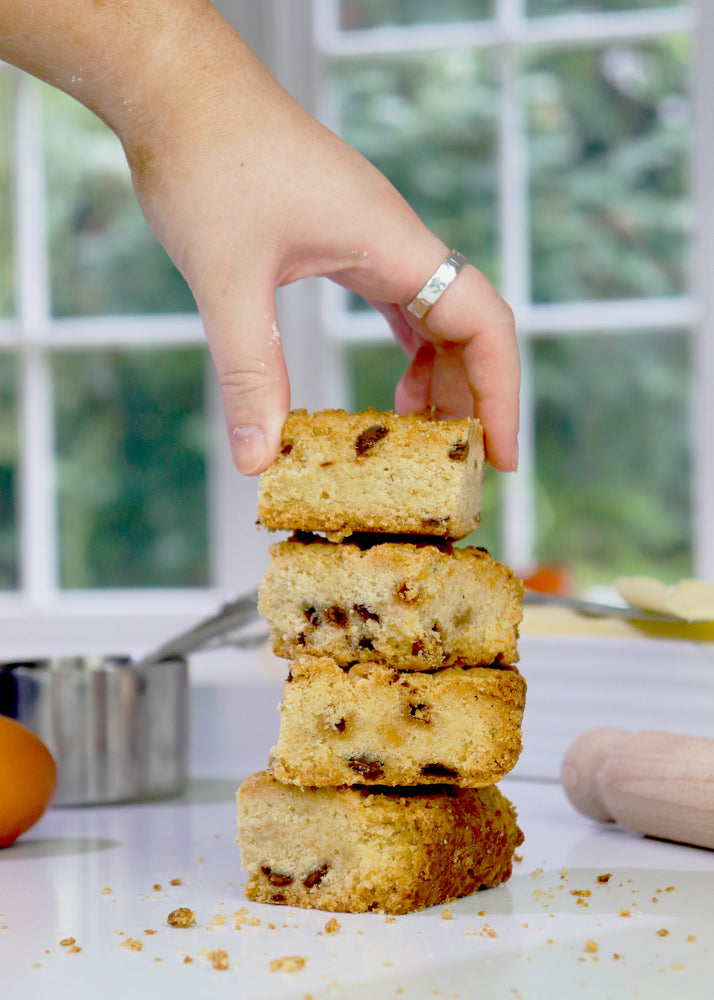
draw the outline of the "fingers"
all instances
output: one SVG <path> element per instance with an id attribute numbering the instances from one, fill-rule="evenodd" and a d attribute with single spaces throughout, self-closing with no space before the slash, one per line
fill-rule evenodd
<path id="1" fill-rule="evenodd" d="M 396 390 L 395 405 L 398 410 L 407 412 L 431 405 L 443 417 L 477 416 L 484 427 L 487 456 L 492 465 L 503 471 L 514 471 L 518 463 L 518 443 L 520 366 L 513 313 L 481 272 L 471 266 L 465 267 L 421 321 L 409 313 L 406 306 L 445 257 L 447 252 L 435 245 L 430 234 L 423 244 L 423 261 L 417 269 L 414 252 L 419 240 L 410 240 L 408 266 L 390 269 L 391 280 L 387 288 L 384 284 L 384 271 L 379 277 L 379 292 L 389 294 L 393 302 L 371 301 L 386 316 L 397 340 L 412 360 Z"/>
<path id="2" fill-rule="evenodd" d="M 271 289 L 270 294 L 264 301 L 256 298 L 255 302 L 234 301 L 234 295 L 213 297 L 204 302 L 201 309 L 209 345 L 221 388 L 227 429 L 233 460 L 239 471 L 247 475 L 256 475 L 263 471 L 278 454 L 282 427 L 289 411 L 290 397 L 288 378 Z"/>
<path id="3" fill-rule="evenodd" d="M 467 266 L 434 305 L 422 323 L 421 335 L 436 347 L 432 380 L 432 402 L 447 415 L 464 404 L 463 381 L 459 384 L 459 369 L 455 362 L 454 346 L 461 348 L 461 376 L 468 386 L 473 402 L 473 411 L 484 426 L 487 455 L 491 464 L 503 471 L 514 471 L 518 463 L 517 439 L 519 419 L 520 362 L 513 313 L 486 278 L 475 267 Z"/>

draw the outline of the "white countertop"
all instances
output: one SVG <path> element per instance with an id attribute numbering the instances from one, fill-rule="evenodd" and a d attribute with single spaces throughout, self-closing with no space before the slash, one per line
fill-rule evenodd
<path id="1" fill-rule="evenodd" d="M 235 791 L 243 775 L 262 766 L 276 731 L 280 684 L 265 676 L 251 682 L 208 671 L 194 680 L 193 775 L 184 797 L 159 802 L 78 809 L 51 809 L 23 839 L 0 853 L 0 968 L 3 996 L 55 1000 L 178 1000 L 211 997 L 319 1000 L 446 997 L 531 1000 L 710 997 L 714 980 L 714 852 L 642 838 L 613 826 L 598 826 L 572 811 L 555 779 L 559 756 L 572 737 L 593 725 L 622 724 L 623 716 L 641 726 L 714 735 L 714 661 L 706 650 L 660 640 L 523 638 L 521 669 L 530 684 L 524 755 L 516 770 L 500 786 L 517 808 L 526 839 L 509 883 L 450 904 L 451 919 L 444 919 L 445 906 L 391 919 L 381 915 L 338 914 L 338 933 L 324 931 L 330 914 L 249 903 L 243 899 L 239 852 L 235 844 Z M 196 926 L 184 930 L 168 926 L 166 916 L 179 905 L 196 911 Z M 297 955 L 308 959 L 300 972 L 270 971 L 272 960 Z M 226 952 L 228 968 L 214 969 L 209 954 Z M 233 914 L 245 907 L 247 918 L 236 931 Z M 59 943 L 72 936 L 79 951 Z M 126 945 L 140 940 L 141 951 Z"/>

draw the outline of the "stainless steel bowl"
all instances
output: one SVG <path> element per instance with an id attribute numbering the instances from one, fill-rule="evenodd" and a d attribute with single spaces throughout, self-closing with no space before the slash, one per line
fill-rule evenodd
<path id="1" fill-rule="evenodd" d="M 59 772 L 54 805 L 86 805 L 156 798 L 180 793 L 187 783 L 189 751 L 189 690 L 187 662 L 182 656 L 143 664 L 126 657 L 91 656 L 54 658 L 4 664 L 0 669 L 0 713 L 13 717 L 41 738 L 53 755 Z"/>
<path id="2" fill-rule="evenodd" d="M 264 629 L 251 632 L 247 627 L 258 621 L 256 590 L 225 604 L 218 612 L 138 658 L 119 656 L 85 656 L 32 659 L 20 662 L 0 663 L 0 714 L 13 717 L 41 738 L 53 755 L 59 772 L 54 805 L 88 805 L 156 798 L 180 793 L 187 783 L 190 723 L 188 656 L 193 652 L 228 646 L 252 648 L 268 639 Z"/>

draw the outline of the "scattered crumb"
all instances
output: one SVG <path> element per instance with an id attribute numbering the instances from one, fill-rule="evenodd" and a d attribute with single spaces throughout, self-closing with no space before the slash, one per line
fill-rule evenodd
<path id="1" fill-rule="evenodd" d="M 197 864 L 201 865 L 202 864 L 205 862 L 205 858 L 204 856 L 200 856 L 197 860 Z"/>
<path id="2" fill-rule="evenodd" d="M 174 878 L 170 880 L 170 884 L 173 886 L 178 886 L 182 884 L 182 882 L 181 878 Z"/>
<path id="3" fill-rule="evenodd" d="M 159 963 L 163 961 L 163 958 L 159 956 L 155 956 L 153 961 Z"/>
<path id="4" fill-rule="evenodd" d="M 612 877 L 612 873 L 606 873 L 597 876 L 597 881 L 601 884 L 607 884 Z"/>
<path id="5" fill-rule="evenodd" d="M 159 891 L 162 889 L 162 885 L 158 883 L 152 885 L 153 892 L 154 891 Z"/>
<path id="6" fill-rule="evenodd" d="M 697 939 L 695 935 L 691 934 L 687 936 L 685 940 L 688 942 L 696 942 Z"/>
<path id="7" fill-rule="evenodd" d="M 307 962 L 307 958 L 299 955 L 294 955 L 273 959 L 270 964 L 270 973 L 282 971 L 292 973 L 297 972 L 303 969 Z"/>
<path id="8" fill-rule="evenodd" d="M 76 939 L 73 937 L 68 937 L 60 940 L 59 944 L 63 947 L 74 945 Z"/>
<path id="9" fill-rule="evenodd" d="M 157 933 L 158 932 L 154 929 L 146 928 L 143 932 L 147 935 L 152 935 Z"/>
<path id="10" fill-rule="evenodd" d="M 560 874 L 562 879 L 563 879 L 567 878 L 569 874 L 569 869 L 565 866 L 561 868 Z"/>
<path id="11" fill-rule="evenodd" d="M 338 933 L 342 925 L 338 922 L 336 918 L 332 917 L 326 922 L 325 927 L 325 932 L 329 934 L 334 934 Z"/>
<path id="12" fill-rule="evenodd" d="M 396 923 L 396 917 L 394 916 L 386 916 L 385 919 L 385 923 Z"/>
<path id="13" fill-rule="evenodd" d="M 167 917 L 167 921 L 171 926 L 184 928 L 194 925 L 196 922 L 195 912 L 186 907 L 179 907 L 171 912 Z"/>
<path id="14" fill-rule="evenodd" d="M 591 890 L 587 889 L 571 889 L 569 894 L 579 897 L 589 897 L 592 895 Z"/>
<path id="15" fill-rule="evenodd" d="M 274 930 L 277 928 L 276 927 L 275 923 L 271 922 L 269 922 L 268 925 L 267 924 L 269 930 Z"/>
<path id="16" fill-rule="evenodd" d="M 442 910 L 441 918 L 444 920 L 453 920 L 453 912 L 448 909 Z"/>
<path id="17" fill-rule="evenodd" d="M 193 963 L 194 959 L 190 956 L 186 955 L 183 960 L 184 964 L 189 964 Z"/>
<path id="18" fill-rule="evenodd" d="M 212 921 L 215 925 L 222 926 L 225 924 L 227 918 L 225 914 L 221 913 L 217 913 L 213 915 Z"/>
<path id="19" fill-rule="evenodd" d="M 631 915 L 630 911 L 626 909 L 620 907 L 619 914 L 622 917 L 630 917 Z"/>
<path id="20" fill-rule="evenodd" d="M 207 956 L 213 968 L 219 970 L 224 970 L 229 968 L 229 958 L 227 952 L 223 949 L 217 949 L 208 952 Z"/>
<path id="21" fill-rule="evenodd" d="M 68 948 L 67 953 L 74 954 L 81 952 L 81 947 L 77 945 L 72 945 L 72 946 Z"/>
<path id="22" fill-rule="evenodd" d="M 539 867 L 534 870 L 530 873 L 534 877 L 538 877 L 542 876 L 543 872 L 543 867 Z"/>
<path id="23" fill-rule="evenodd" d="M 587 939 L 584 946 L 584 951 L 587 953 L 594 954 L 598 952 L 599 948 L 598 944 L 592 939 Z"/>
<path id="24" fill-rule="evenodd" d="M 663 937 L 669 935 L 669 930 L 665 928 L 662 928 L 657 931 L 658 935 Z"/>
<path id="25" fill-rule="evenodd" d="M 520 863 L 524 860 L 522 855 L 514 854 L 513 857 L 513 861 L 516 863 Z"/>
<path id="26" fill-rule="evenodd" d="M 255 916 L 249 918 L 249 924 L 252 926 L 258 926 L 262 923 L 261 922 L 260 918 L 259 918 Z"/>
<path id="27" fill-rule="evenodd" d="M 102 889 L 102 893 L 105 895 L 111 894 L 112 891 L 110 887 L 107 886 Z"/>
<path id="28" fill-rule="evenodd" d="M 143 948 L 143 943 L 141 939 L 128 937 L 121 944 L 121 946 L 133 951 L 141 951 Z"/>

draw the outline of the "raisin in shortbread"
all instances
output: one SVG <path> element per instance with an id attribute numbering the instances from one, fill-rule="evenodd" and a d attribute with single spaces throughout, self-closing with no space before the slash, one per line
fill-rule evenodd
<path id="1" fill-rule="evenodd" d="M 292 411 L 283 427 L 280 454 L 261 476 L 258 501 L 258 522 L 270 530 L 299 530 L 323 532 L 338 540 L 358 531 L 385 533 L 410 533 L 460 539 L 478 526 L 485 461 L 482 426 L 476 419 L 440 420 L 425 413 L 402 415 L 370 409 L 353 415 L 341 410 L 328 410 L 310 414 L 303 410 Z"/>
<path id="2" fill-rule="evenodd" d="M 331 658 L 302 655 L 292 662 L 281 705 L 279 738 L 272 750 L 272 765 L 276 779 L 288 783 L 317 786 L 362 784 L 399 785 L 449 783 L 465 787 L 481 787 L 497 782 L 515 766 L 521 749 L 521 724 L 525 701 L 526 684 L 516 668 L 449 667 L 433 672 L 402 672 L 380 663 L 361 663 L 344 670 Z"/>
<path id="3" fill-rule="evenodd" d="M 450 901 L 482 888 L 495 886 L 510 878 L 514 851 L 523 840 L 514 809 L 497 788 L 461 789 L 445 786 L 392 789 L 338 788 L 305 788 L 278 783 L 267 771 L 249 776 L 238 791 L 238 838 L 243 866 L 249 876 L 245 892 L 249 900 L 333 911 L 403 913 Z"/>
<path id="4" fill-rule="evenodd" d="M 271 547 L 271 559 L 260 588 L 258 611 L 271 627 L 273 651 L 282 657 L 292 657 L 299 653 L 328 654 L 342 665 L 362 660 L 383 660 L 402 670 L 427 670 L 449 665 L 470 665 L 516 662 L 523 585 L 508 567 L 492 559 L 484 549 L 410 539 L 379 542 L 380 536 L 357 536 L 340 545 L 304 532 Z"/>

